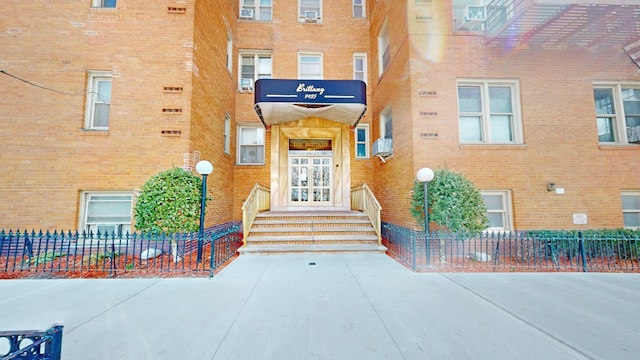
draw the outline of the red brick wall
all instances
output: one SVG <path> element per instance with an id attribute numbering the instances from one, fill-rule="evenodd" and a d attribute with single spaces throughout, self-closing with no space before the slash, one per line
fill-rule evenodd
<path id="1" fill-rule="evenodd" d="M 0 196 L 4 204 L 0 217 L 0 228 L 75 229 L 78 225 L 79 192 L 87 190 L 115 190 L 132 191 L 139 188 L 152 175 L 171 166 L 182 166 L 184 153 L 189 152 L 191 73 L 188 65 L 193 43 L 193 1 L 183 2 L 187 9 L 186 14 L 168 14 L 167 3 L 158 2 L 118 1 L 118 9 L 90 9 L 90 2 L 19 2 L 11 2 L 11 10 L 0 13 L 1 41 L 0 68 L 9 73 L 57 91 L 48 91 L 0 74 L 1 99 L 0 104 L 0 160 L 3 170 L 0 176 Z M 83 131 L 87 70 L 113 71 L 113 79 L 110 127 L 108 132 Z M 181 115 L 163 115 L 162 107 L 176 107 L 184 109 Z M 182 93 L 164 93 L 164 86 L 184 87 Z M 181 136 L 161 136 L 161 130 L 182 130 Z"/>
<path id="2" fill-rule="evenodd" d="M 372 80 L 375 109 L 381 109 L 389 102 L 393 103 L 394 133 L 394 158 L 387 163 L 376 166 L 376 193 L 385 209 L 383 219 L 403 226 L 417 227 L 409 213 L 408 194 L 416 172 L 420 167 L 446 168 L 463 173 L 482 190 L 508 190 L 512 191 L 514 225 L 516 229 L 564 229 L 580 227 L 572 223 L 572 214 L 587 213 L 589 223 L 582 228 L 622 227 L 620 190 L 640 190 L 639 146 L 599 146 L 598 142 L 593 99 L 593 81 L 640 81 L 637 68 L 619 48 L 602 48 L 586 49 L 566 47 L 560 49 L 526 46 L 510 50 L 496 46 L 486 46 L 483 37 L 453 33 L 450 2 L 435 2 L 422 12 L 434 17 L 431 22 L 417 23 L 411 11 L 408 16 L 410 35 L 394 48 L 393 41 L 398 35 L 392 35 L 392 66 L 378 81 Z M 524 144 L 513 146 L 472 146 L 459 144 L 456 83 L 457 79 L 500 79 L 517 80 L 519 84 Z M 374 39 L 377 26 L 386 16 L 392 22 L 405 23 L 403 15 L 381 5 L 372 20 L 372 59 L 377 51 Z M 546 190 L 545 182 L 554 182 L 566 191 L 561 195 Z M 396 115 L 397 102 L 403 105 L 402 115 Z M 404 177 L 397 176 L 405 169 Z M 406 109 L 410 120 L 405 119 Z"/>

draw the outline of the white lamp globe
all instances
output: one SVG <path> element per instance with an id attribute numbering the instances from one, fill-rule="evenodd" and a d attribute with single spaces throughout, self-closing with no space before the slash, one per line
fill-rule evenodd
<path id="1" fill-rule="evenodd" d="M 213 171 L 213 166 L 209 161 L 203 160 L 197 163 L 195 168 L 199 175 L 208 175 L 212 173 Z"/>
<path id="2" fill-rule="evenodd" d="M 424 168 L 421 168 L 417 173 L 417 180 L 420 182 L 428 182 L 434 179 L 434 171 L 431 169 L 427 167 Z"/>

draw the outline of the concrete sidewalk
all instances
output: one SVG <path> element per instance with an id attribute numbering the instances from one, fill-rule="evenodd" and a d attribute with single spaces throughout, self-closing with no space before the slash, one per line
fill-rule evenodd
<path id="1" fill-rule="evenodd" d="M 212 279 L 134 279 L 0 280 L 0 330 L 43 329 L 54 323 L 64 324 L 63 359 L 511 359 L 640 359 L 640 274 L 568 273 L 414 274 L 383 254 L 303 254 L 299 255 L 242 255 Z"/>

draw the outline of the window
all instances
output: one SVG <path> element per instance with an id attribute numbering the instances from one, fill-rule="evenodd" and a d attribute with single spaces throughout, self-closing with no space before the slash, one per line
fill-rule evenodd
<path id="1" fill-rule="evenodd" d="M 92 7 L 101 8 L 115 8 L 116 6 L 116 0 L 92 0 Z"/>
<path id="2" fill-rule="evenodd" d="M 83 214 L 80 228 L 84 228 L 85 231 L 95 234 L 99 233 L 108 235 L 113 234 L 124 234 L 131 232 L 132 210 L 132 199 L 133 197 L 131 193 L 104 192 L 88 192 L 83 194 Z"/>
<path id="3" fill-rule="evenodd" d="M 369 128 L 368 124 L 361 124 L 356 127 L 355 132 L 355 146 L 356 158 L 369 158 Z"/>
<path id="4" fill-rule="evenodd" d="M 240 18 L 246 20 L 251 20 L 272 21 L 272 0 L 242 0 L 241 3 Z"/>
<path id="5" fill-rule="evenodd" d="M 392 139 L 393 137 L 392 111 L 390 104 L 381 112 L 380 119 L 380 138 Z"/>
<path id="6" fill-rule="evenodd" d="M 315 22 L 320 20 L 321 18 L 322 9 L 321 8 L 322 0 L 299 0 L 299 21 L 304 22 Z"/>
<path id="7" fill-rule="evenodd" d="M 625 144 L 640 143 L 640 85 L 635 87 L 620 85 L 605 86 L 594 86 L 594 97 L 598 136 L 599 142 L 607 144 Z"/>
<path id="8" fill-rule="evenodd" d="M 640 192 L 623 192 L 621 196 L 622 200 L 623 222 L 625 228 L 636 229 L 640 229 Z"/>
<path id="9" fill-rule="evenodd" d="M 322 62 L 322 54 L 299 53 L 299 68 L 298 79 L 323 79 Z"/>
<path id="10" fill-rule="evenodd" d="M 487 230 L 492 231 L 512 231 L 512 221 L 510 192 L 506 191 L 481 191 L 481 195 L 487 209 L 487 214 L 489 221 L 489 226 Z"/>
<path id="11" fill-rule="evenodd" d="M 231 118 L 229 114 L 225 114 L 224 129 L 224 153 L 229 155 L 230 151 L 230 132 Z"/>
<path id="12" fill-rule="evenodd" d="M 108 130 L 109 124 L 111 98 L 112 80 L 112 73 L 108 72 L 90 71 L 88 75 L 89 77 L 87 88 L 87 98 L 85 126 L 86 129 L 103 130 Z"/>
<path id="13" fill-rule="evenodd" d="M 227 67 L 229 72 L 232 72 L 233 60 L 233 42 L 232 37 L 230 33 L 228 33 L 227 44 Z"/>
<path id="14" fill-rule="evenodd" d="M 272 59 L 270 53 L 244 53 L 239 56 L 241 57 L 240 64 L 240 82 L 239 86 L 241 91 L 253 90 L 253 83 L 259 79 L 270 79 L 272 76 Z"/>
<path id="15" fill-rule="evenodd" d="M 362 18 L 366 17 L 365 6 L 365 0 L 353 0 L 353 17 L 356 18 Z"/>
<path id="16" fill-rule="evenodd" d="M 458 83 L 459 129 L 460 143 L 469 143 L 506 144 L 522 143 L 517 98 L 518 91 L 517 83 L 506 81 L 492 81 L 472 82 L 464 81 Z"/>
<path id="17" fill-rule="evenodd" d="M 264 164 L 264 140 L 265 136 L 264 129 L 259 125 L 245 125 L 239 126 L 238 133 L 239 140 L 238 143 L 239 148 L 238 153 L 237 163 L 241 165 L 260 165 Z"/>
<path id="18" fill-rule="evenodd" d="M 380 75 L 385 71 L 388 66 L 390 62 L 390 42 L 389 38 L 388 25 L 386 20 L 380 31 L 378 37 L 378 42 L 379 64 L 379 73 Z"/>
<path id="19" fill-rule="evenodd" d="M 353 71 L 354 73 L 353 78 L 356 80 L 360 80 L 366 83 L 367 81 L 367 61 L 366 54 L 358 53 L 353 55 Z"/>

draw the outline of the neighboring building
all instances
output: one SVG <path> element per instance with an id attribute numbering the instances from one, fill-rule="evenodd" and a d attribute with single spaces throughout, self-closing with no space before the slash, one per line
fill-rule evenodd
<path id="1" fill-rule="evenodd" d="M 640 4 L 634 0 L 493 0 L 282 0 L 177 1 L 86 0 L 78 1 L 15 1 L 0 16 L 0 164 L 1 228 L 106 230 L 125 231 L 135 229 L 132 213 L 136 192 L 149 177 L 174 165 L 192 170 L 202 158 L 215 164 L 207 187 L 213 200 L 207 208 L 206 227 L 242 221 L 241 205 L 257 182 L 270 188 L 272 210 L 349 209 L 351 187 L 367 183 L 383 207 L 381 221 L 409 228 L 418 228 L 409 211 L 415 173 L 422 167 L 445 168 L 464 173 L 482 191 L 494 230 L 640 227 Z"/>

